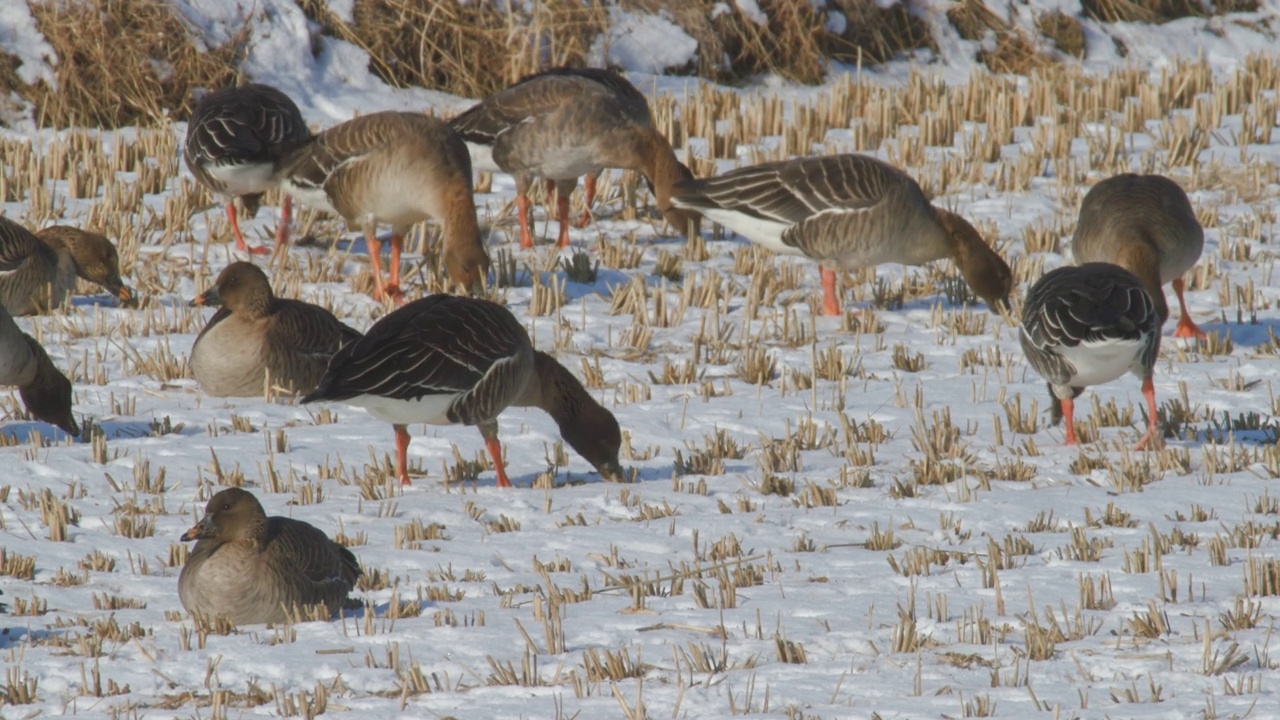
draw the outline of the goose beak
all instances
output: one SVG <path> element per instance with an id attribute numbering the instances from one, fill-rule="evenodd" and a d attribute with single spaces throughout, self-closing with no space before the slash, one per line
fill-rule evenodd
<path id="1" fill-rule="evenodd" d="M 188 304 L 191 306 L 199 306 L 216 307 L 221 304 L 221 299 L 215 287 L 211 287 L 203 293 L 199 295 Z"/>
<path id="2" fill-rule="evenodd" d="M 214 529 L 207 517 L 202 519 L 180 536 L 180 540 L 185 542 L 214 536 Z"/>
<path id="3" fill-rule="evenodd" d="M 128 286 L 122 284 L 114 291 L 121 307 L 128 307 L 136 304 L 136 296 Z"/>
<path id="4" fill-rule="evenodd" d="M 627 475 L 625 471 L 617 461 L 608 461 L 603 463 L 597 468 L 603 479 L 609 482 L 627 482 Z"/>

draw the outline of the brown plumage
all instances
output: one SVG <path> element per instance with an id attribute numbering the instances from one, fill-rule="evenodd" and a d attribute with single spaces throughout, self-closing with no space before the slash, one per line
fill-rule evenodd
<path id="1" fill-rule="evenodd" d="M 477 168 L 513 174 L 517 182 L 518 217 L 523 247 L 533 246 L 528 221 L 528 191 L 535 177 L 554 182 L 558 195 L 559 246 L 568 244 L 568 199 L 579 175 L 593 177 L 604 167 L 637 170 L 648 180 L 666 220 L 681 234 L 687 231 L 689 222 L 697 223 L 697 215 L 681 211 L 669 203 L 673 183 L 693 177 L 688 168 L 677 160 L 669 140 L 656 129 L 645 97 L 622 76 L 607 70 L 584 68 L 556 68 L 530 76 L 485 99 L 449 122 L 467 143 Z"/>
<path id="2" fill-rule="evenodd" d="M 825 314 L 840 314 L 833 268 L 850 270 L 888 263 L 915 265 L 944 258 L 952 258 L 970 287 L 994 309 L 1005 304 L 1014 284 L 1011 269 L 964 217 L 932 205 L 914 179 L 901 170 L 869 156 L 848 154 L 819 157 L 806 157 L 745 167 L 711 178 L 678 183 L 672 200 L 677 206 L 691 209 L 774 252 L 806 257 L 821 263 Z"/>
<path id="3" fill-rule="evenodd" d="M 1194 266 L 1203 251 L 1204 235 L 1187 195 L 1175 181 L 1160 175 L 1141 175 L 1126 173 L 1107 178 L 1091 188 L 1082 201 L 1078 222 L 1072 241 L 1072 253 L 1076 263 L 1103 262 L 1115 264 L 1127 269 L 1139 278 L 1155 303 L 1161 324 L 1167 320 L 1170 314 L 1162 286 L 1171 282 L 1180 305 L 1181 315 L 1173 337 L 1204 337 L 1204 333 L 1190 317 L 1185 303 L 1183 275 Z"/>
<path id="4" fill-rule="evenodd" d="M 341 215 L 352 229 L 364 232 L 375 277 L 376 296 L 400 298 L 400 260 L 404 234 L 417 222 L 431 218 L 443 223 L 444 260 L 452 282 L 475 290 L 490 266 L 480 237 L 473 196 L 470 159 L 465 144 L 445 123 L 422 114 L 399 112 L 381 112 L 355 118 L 324 131 L 294 151 L 286 163 L 284 188 L 303 203 Z M 379 222 L 392 225 L 390 283 L 384 283 L 381 271 L 380 244 L 374 233 Z"/>
<path id="5" fill-rule="evenodd" d="M 0 303 L 14 316 L 36 314 L 61 307 L 74 290 L 78 277 L 103 286 L 122 303 L 131 302 L 133 295 L 120 278 L 118 254 L 113 244 L 103 235 L 67 226 L 51 226 L 35 234 L 13 221 L 0 217 Z"/>
<path id="6" fill-rule="evenodd" d="M 241 488 L 228 488 L 214 495 L 206 505 L 204 517 L 180 538 L 184 541 L 197 540 L 180 573 L 178 587 L 182 607 L 194 615 L 227 617 L 237 624 L 275 623 L 286 622 L 295 607 L 323 604 L 330 615 L 337 614 L 362 573 L 356 558 L 348 549 L 330 540 L 324 532 L 306 522 L 278 516 L 267 517 L 257 498 Z"/>
<path id="7" fill-rule="evenodd" d="M 55 367 L 42 346 L 30 336 L 22 332 L 4 307 L 0 305 L 0 385 L 17 386 L 22 400 L 28 412 L 39 421 L 50 423 L 73 435 L 79 435 L 80 430 L 72 415 L 72 386 L 68 379 Z"/>
<path id="8" fill-rule="evenodd" d="M 310 392 L 322 376 L 330 358 L 341 346 L 360 338 L 360 333 L 340 321 L 326 309 L 305 302 L 275 297 L 264 271 L 251 263 L 235 262 L 223 269 L 211 288 L 192 301 L 193 305 L 220 306 L 195 341 L 191 359 L 192 372 L 204 392 L 213 396 L 261 396 L 268 376 L 271 384 L 299 393 Z"/>
<path id="9" fill-rule="evenodd" d="M 320 400 L 345 402 L 364 408 L 378 418 L 392 424 L 396 434 L 398 474 L 403 484 L 410 484 L 407 471 L 408 423 L 475 425 L 480 431 L 497 469 L 497 486 L 509 486 L 498 440 L 497 416 L 509 406 L 541 408 L 555 419 L 563 438 L 603 475 L 612 479 L 622 476 L 618 456 L 622 437 L 615 416 L 595 401 L 572 373 L 548 354 L 535 350 L 525 329 L 506 308 L 486 300 L 437 294 L 408 303 L 378 320 L 361 339 L 337 352 L 315 391 L 302 399 L 304 403 Z"/>

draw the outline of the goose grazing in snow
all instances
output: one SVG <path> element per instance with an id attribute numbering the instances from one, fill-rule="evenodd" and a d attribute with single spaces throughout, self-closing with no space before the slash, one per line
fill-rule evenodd
<path id="1" fill-rule="evenodd" d="M 305 302 L 275 297 L 265 272 L 249 262 L 235 262 L 223 269 L 212 287 L 192 301 L 191 305 L 219 307 L 195 341 L 191 357 L 192 374 L 206 394 L 213 396 L 262 396 L 268 377 L 272 384 L 300 393 L 312 391 L 323 374 L 330 358 L 343 345 L 359 339 L 360 333 L 340 321 L 328 310 Z"/>
<path id="2" fill-rule="evenodd" d="M 375 281 L 376 298 L 403 300 L 400 284 L 400 264 L 404 236 L 416 222 L 433 218 L 443 223 L 444 262 L 452 282 L 475 291 L 491 264 L 481 241 L 474 203 L 470 158 L 465 144 L 444 122 L 422 114 L 402 112 L 380 112 L 358 117 L 327 129 L 297 149 L 286 161 L 284 188 L 302 202 L 342 216 L 350 228 L 364 233 Z M 380 222 L 392 225 L 390 281 L 383 281 L 376 227 Z"/>
<path id="3" fill-rule="evenodd" d="M 397 449 L 397 473 L 402 484 L 410 484 L 407 468 L 408 423 L 476 425 L 482 435 L 497 472 L 497 486 L 510 487 L 499 444 L 497 418 L 508 406 L 537 407 L 553 416 L 565 441 L 609 480 L 623 476 L 618 456 L 622 436 L 615 417 L 592 398 L 577 378 L 551 356 L 534 349 L 525 328 L 506 308 L 487 300 L 436 294 L 408 303 L 378 320 L 359 341 L 343 347 L 333 358 L 316 390 L 302 399 L 303 403 L 322 400 L 346 402 L 366 409 L 376 417 L 393 425 Z"/>
<path id="4" fill-rule="evenodd" d="M 1139 278 L 1154 302 L 1161 324 L 1170 315 L 1162 285 L 1171 282 L 1180 306 L 1181 316 L 1172 336 L 1181 338 L 1204 337 L 1204 333 L 1190 317 L 1185 300 L 1183 275 L 1195 265 L 1203 250 L 1204 233 L 1186 194 L 1175 181 L 1160 175 L 1141 175 L 1126 173 L 1107 178 L 1091 188 L 1082 201 L 1077 225 L 1072 242 L 1072 253 L 1077 263 L 1108 262 L 1124 267 Z"/>
<path id="5" fill-rule="evenodd" d="M 1066 445 L 1077 444 L 1073 421 L 1073 402 L 1087 386 L 1107 383 L 1130 371 L 1142 380 L 1142 392 L 1148 405 L 1148 429 L 1135 448 L 1143 450 L 1161 442 L 1157 427 L 1157 411 L 1152 375 L 1159 348 L 1161 321 L 1154 301 L 1137 276 L 1125 269 L 1108 263 L 1089 263 L 1078 266 L 1061 267 L 1043 275 L 1029 290 L 1023 309 L 1020 343 L 1030 364 L 1048 383 L 1053 403 L 1053 422 L 1065 416 Z"/>
<path id="6" fill-rule="evenodd" d="M 65 375 L 56 368 L 41 345 L 32 337 L 22 332 L 4 307 L 0 304 L 0 385 L 17 386 L 24 405 L 29 413 L 37 420 L 53 424 L 68 433 L 79 436 L 80 430 L 72 414 L 72 385 Z"/>
<path id="7" fill-rule="evenodd" d="M 184 608 L 195 616 L 226 617 L 237 625 L 287 622 L 295 608 L 323 604 L 331 616 L 339 612 L 362 572 L 356 559 L 349 549 L 331 540 L 324 532 L 306 522 L 279 516 L 267 516 L 257 497 L 240 488 L 228 488 L 217 493 L 207 503 L 203 519 L 181 536 L 182 541 L 197 541 L 181 570 L 178 583 L 179 597 Z"/>
<path id="8" fill-rule="evenodd" d="M 836 294 L 834 269 L 852 270 L 887 263 L 917 265 L 946 257 L 953 258 L 969 286 L 993 308 L 1006 303 L 1014 281 L 1006 262 L 986 244 L 973 226 L 958 214 L 932 206 L 915 180 L 899 169 L 871 157 L 849 154 L 800 158 L 745 167 L 711 178 L 677 182 L 672 199 L 673 205 L 695 211 L 775 253 L 803 256 L 820 263 L 824 294 L 823 314 L 840 315 L 840 304 Z"/>
<path id="9" fill-rule="evenodd" d="M 645 97 L 621 75 L 608 70 L 585 68 L 554 68 L 525 78 L 487 98 L 450 121 L 450 125 L 465 139 L 477 169 L 514 175 L 517 183 L 517 205 L 521 247 L 530 248 L 533 242 L 528 219 L 529 206 L 528 191 L 535 176 L 554 184 L 557 192 L 558 246 L 569 244 L 569 198 L 579 176 L 587 175 L 588 208 L 579 224 L 585 224 L 594 190 L 594 176 L 605 167 L 641 171 L 656 196 L 657 205 L 670 225 L 683 234 L 698 217 L 672 208 L 669 197 L 673 183 L 693 177 L 688 168 L 678 161 L 668 139 L 656 129 Z"/>
<path id="10" fill-rule="evenodd" d="M 104 235 L 67 226 L 52 226 L 33 234 L 24 227 L 0 216 L 0 303 L 13 316 L 36 314 L 61 307 L 75 288 L 77 279 L 81 278 L 103 286 L 124 305 L 133 301 L 133 293 L 121 280 L 118 251 Z"/>
<path id="11" fill-rule="evenodd" d="M 256 215 L 264 192 L 279 187 L 282 160 L 290 150 L 309 139 L 311 134 L 296 104 L 283 92 L 265 84 L 251 84 L 243 86 L 219 89 L 204 95 L 197 104 L 189 120 L 184 151 L 185 163 L 198 182 L 225 200 L 225 208 L 235 236 L 237 250 L 257 254 L 270 252 L 266 247 L 248 247 L 240 229 L 234 201 L 238 197 L 250 216 Z M 277 229 L 276 250 L 288 245 L 292 201 L 286 194 L 281 201 L 281 218 Z"/>

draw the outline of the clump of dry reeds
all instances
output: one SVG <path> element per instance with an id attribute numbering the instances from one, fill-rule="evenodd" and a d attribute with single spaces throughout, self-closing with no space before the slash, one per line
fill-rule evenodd
<path id="1" fill-rule="evenodd" d="M 1195 0 L 1082 0 L 1081 4 L 1086 16 L 1104 22 L 1141 22 L 1159 24 L 1186 17 L 1206 17 L 1212 14 L 1222 14 L 1232 12 L 1251 12 L 1257 10 L 1258 0 L 1225 0 L 1208 5 Z"/>
<path id="2" fill-rule="evenodd" d="M 191 89 L 231 85 L 236 76 L 236 67 L 251 29 L 247 21 L 234 38 L 218 47 L 200 49 L 192 40 L 180 14 L 168 3 L 151 0 L 43 0 L 29 4 L 38 29 L 58 56 L 54 68 L 54 87 L 40 81 L 35 86 L 15 88 L 33 107 L 34 120 L 46 127 L 90 126 L 105 127 L 157 123 L 170 116 L 185 117 L 192 107 Z M 0 90 L 6 80 L 0 76 Z"/>

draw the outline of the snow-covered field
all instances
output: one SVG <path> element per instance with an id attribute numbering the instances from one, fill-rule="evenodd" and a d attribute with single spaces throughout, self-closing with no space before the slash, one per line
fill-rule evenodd
<path id="1" fill-rule="evenodd" d="M 389 476 L 392 429 L 353 408 L 202 396 L 184 365 L 206 314 L 185 306 L 230 259 L 229 229 L 217 206 L 178 218 L 193 182 L 172 150 L 117 173 L 110 187 L 83 199 L 64 179 L 0 196 L 6 216 L 23 220 L 48 201 L 72 223 L 110 216 L 127 263 L 126 280 L 149 297 L 143 309 L 119 310 L 105 296 L 85 297 L 60 315 L 20 319 L 75 381 L 77 414 L 101 430 L 95 441 L 76 442 L 44 424 L 0 419 L 0 584 L 6 602 L 0 716 L 175 717 L 303 716 L 509 718 L 915 717 L 1280 717 L 1273 625 L 1280 606 L 1280 499 L 1268 487 L 1279 476 L 1280 290 L 1275 287 L 1276 89 L 1270 85 L 1209 122 L 1200 150 L 1177 162 L 1179 126 L 1200 121 L 1185 109 L 1106 142 L 1123 120 L 1099 113 L 1085 117 L 1081 133 L 1021 182 L 1009 176 L 1043 141 L 1046 124 L 1017 128 L 992 159 L 966 157 L 974 125 L 909 169 L 935 188 L 946 168 L 962 167 L 935 201 L 970 217 L 1028 281 L 1064 262 L 1078 200 L 1106 166 L 1166 172 L 1187 186 L 1206 230 L 1206 252 L 1188 284 L 1192 315 L 1213 337 L 1201 344 L 1165 339 L 1155 377 L 1168 448 L 1148 454 L 1128 451 L 1145 424 L 1136 378 L 1091 389 L 1078 403 L 1085 446 L 1064 448 L 1061 428 L 1046 427 L 1047 390 L 1021 357 L 1013 321 L 951 302 L 952 266 L 888 267 L 844 280 L 847 318 L 816 317 L 817 268 L 768 256 L 735 237 L 704 233 L 706 251 L 623 209 L 620 173 L 602 183 L 613 194 L 568 250 L 517 248 L 509 177 L 477 199 L 492 255 L 514 261 L 516 284 L 493 291 L 620 419 L 635 483 L 606 484 L 558 441 L 553 422 L 536 411 L 510 410 L 500 421 L 514 490 L 497 490 L 476 429 L 411 426 L 414 486 L 402 489 Z M 179 540 L 217 486 L 244 483 L 272 513 L 300 518 L 348 541 L 367 574 L 355 597 L 366 605 L 332 622 L 212 629 L 183 614 L 175 588 L 184 551 Z M 295 47 L 292 2 L 263 2 L 271 18 L 248 62 L 250 76 L 290 92 L 317 126 L 381 107 L 460 109 L 468 100 L 377 86 L 351 46 L 331 41 L 316 61 Z M 385 310 L 353 288 L 369 286 L 363 248 L 332 221 L 305 214 L 318 243 L 296 248 L 271 272 L 278 292 L 332 306 L 346 322 L 363 329 Z M 1272 40 L 1255 28 L 1195 20 L 1129 31 L 1130 58 L 1157 83 L 1173 52 L 1196 56 L 1225 84 L 1246 52 L 1266 52 Z M 742 91 L 744 109 L 771 96 L 809 105 L 846 79 L 835 76 L 825 91 L 769 83 Z M 8 153 L 25 144 L 52 155 L 71 135 L 16 130 L 0 136 Z M 154 132 L 124 131 L 95 139 L 110 157 L 155 141 Z M 920 74 L 963 84 L 972 67 L 945 52 Z M 573 282 L 556 262 L 580 252 L 601 263 L 594 282 Z M 871 85 L 908 86 L 908 67 L 899 64 L 864 76 Z M 270 242 L 274 206 L 244 226 L 257 242 Z M 213 30 L 224 3 L 181 0 Z M 912 157 L 892 131 L 879 157 Z M 856 131 L 827 135 L 827 151 L 846 150 Z M 1084 68 L 1099 76 L 1121 61 L 1104 55 Z M 20 405 L 7 389 L 0 397 L 0 418 Z M 38 57 L 38 39 L 24 35 L 26 57 Z M 656 84 L 683 97 L 683 79 Z"/>

